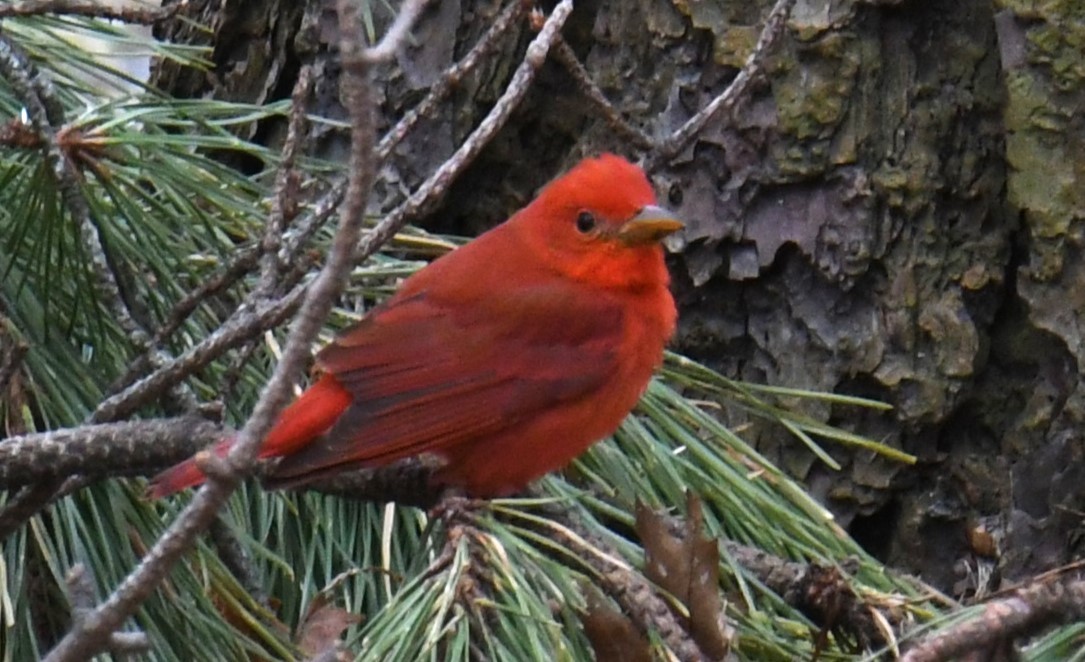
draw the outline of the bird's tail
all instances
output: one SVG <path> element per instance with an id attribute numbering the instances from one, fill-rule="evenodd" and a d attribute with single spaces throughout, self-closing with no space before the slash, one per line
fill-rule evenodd
<path id="1" fill-rule="evenodd" d="M 147 496 L 155 500 L 175 493 L 187 488 L 198 486 L 206 480 L 206 475 L 198 468 L 194 456 L 156 475 L 151 481 L 147 489 Z M 213 452 L 220 457 L 224 457 L 233 444 L 233 436 L 214 445 Z"/>
<path id="2" fill-rule="evenodd" d="M 260 447 L 257 457 L 264 459 L 293 454 L 330 429 L 351 403 L 351 396 L 331 375 L 325 374 L 293 403 L 284 410 Z M 196 464 L 195 459 L 191 458 L 160 473 L 152 479 L 147 492 L 148 498 L 160 498 L 203 483 L 206 477 Z M 235 441 L 231 436 L 214 446 L 213 452 L 220 457 L 225 456 Z"/>

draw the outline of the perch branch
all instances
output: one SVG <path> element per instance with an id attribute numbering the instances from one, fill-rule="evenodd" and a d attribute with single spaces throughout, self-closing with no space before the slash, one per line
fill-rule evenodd
<path id="1" fill-rule="evenodd" d="M 11 437 L 0 444 L 0 490 L 31 489 L 45 483 L 60 484 L 73 477 L 79 477 L 80 484 L 93 480 L 151 474 L 192 456 L 231 434 L 229 430 L 195 415 L 174 418 L 145 420 L 91 425 Z M 297 489 L 380 503 L 390 501 L 423 508 L 433 506 L 441 492 L 429 483 L 435 464 L 418 458 L 409 458 L 383 467 L 357 469 L 318 481 Z M 259 467 L 258 476 L 275 466 L 270 464 Z M 1 519 L 0 532 L 9 532 Z"/>
<path id="2" fill-rule="evenodd" d="M 430 509 L 438 501 L 442 490 L 431 483 L 434 466 L 417 458 L 408 458 L 383 467 L 359 469 L 335 475 L 298 488 L 298 491 L 315 491 L 347 498 L 378 503 L 393 501 L 401 505 Z"/>

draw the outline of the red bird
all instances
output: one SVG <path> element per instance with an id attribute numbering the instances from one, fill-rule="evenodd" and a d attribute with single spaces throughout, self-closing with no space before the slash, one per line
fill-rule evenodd
<path id="1" fill-rule="evenodd" d="M 260 448 L 260 458 L 282 458 L 270 474 L 274 482 L 297 485 L 358 466 L 376 466 L 429 452 L 445 460 L 435 479 L 479 497 L 508 495 L 547 472 L 562 467 L 596 441 L 612 433 L 639 400 L 675 328 L 676 314 L 660 240 L 684 226 L 656 203 L 654 192 L 641 168 L 610 154 L 585 160 L 546 187 L 532 203 L 499 226 L 434 262 L 406 280 L 396 294 L 318 353 L 315 361 L 324 374 L 283 412 Z M 149 493 L 158 498 L 202 482 L 205 478 L 191 459 L 156 476 Z M 229 439 L 216 449 L 224 454 Z"/>

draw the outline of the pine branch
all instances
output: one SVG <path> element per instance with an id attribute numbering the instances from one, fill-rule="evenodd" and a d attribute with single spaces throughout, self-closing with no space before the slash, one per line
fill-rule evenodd
<path id="1" fill-rule="evenodd" d="M 901 662 L 940 662 L 959 659 L 980 660 L 1003 658 L 998 653 L 1015 640 L 1034 635 L 1051 626 L 1085 620 L 1085 579 L 1059 580 L 1032 583 L 1014 591 L 1011 595 L 988 602 L 978 614 L 954 626 L 933 633 L 905 652 Z"/>
<path id="2" fill-rule="evenodd" d="M 105 649 L 114 633 L 165 577 L 172 566 L 191 546 L 199 534 L 212 523 L 222 505 L 252 466 L 260 443 L 287 402 L 292 382 L 308 358 L 309 348 L 343 286 L 352 263 L 352 253 L 362 230 L 366 203 L 375 174 L 373 101 L 371 96 L 370 67 L 375 58 L 361 43 L 362 27 L 358 8 L 349 0 L 339 0 L 340 47 L 343 69 L 343 93 L 351 113 L 351 167 L 347 192 L 340 218 L 340 225 L 323 269 L 307 293 L 291 330 L 283 355 L 250 418 L 239 433 L 220 470 L 208 472 L 208 480 L 192 501 L 109 598 L 70 631 L 46 659 L 52 662 L 83 659 Z M 409 16 L 417 16 L 416 3 L 410 2 L 401 10 Z M 399 36 L 406 34 L 407 28 L 398 29 Z"/>

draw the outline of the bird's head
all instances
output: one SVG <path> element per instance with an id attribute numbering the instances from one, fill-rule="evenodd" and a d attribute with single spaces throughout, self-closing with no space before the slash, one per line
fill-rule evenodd
<path id="1" fill-rule="evenodd" d="M 659 241 L 684 227 L 671 213 L 657 205 L 654 192 L 644 172 L 637 166 L 614 154 L 604 154 L 598 157 L 585 159 L 568 172 L 551 183 L 515 219 L 535 249 L 549 266 L 567 277 L 608 287 L 634 288 L 664 284 L 668 281 Z"/>

